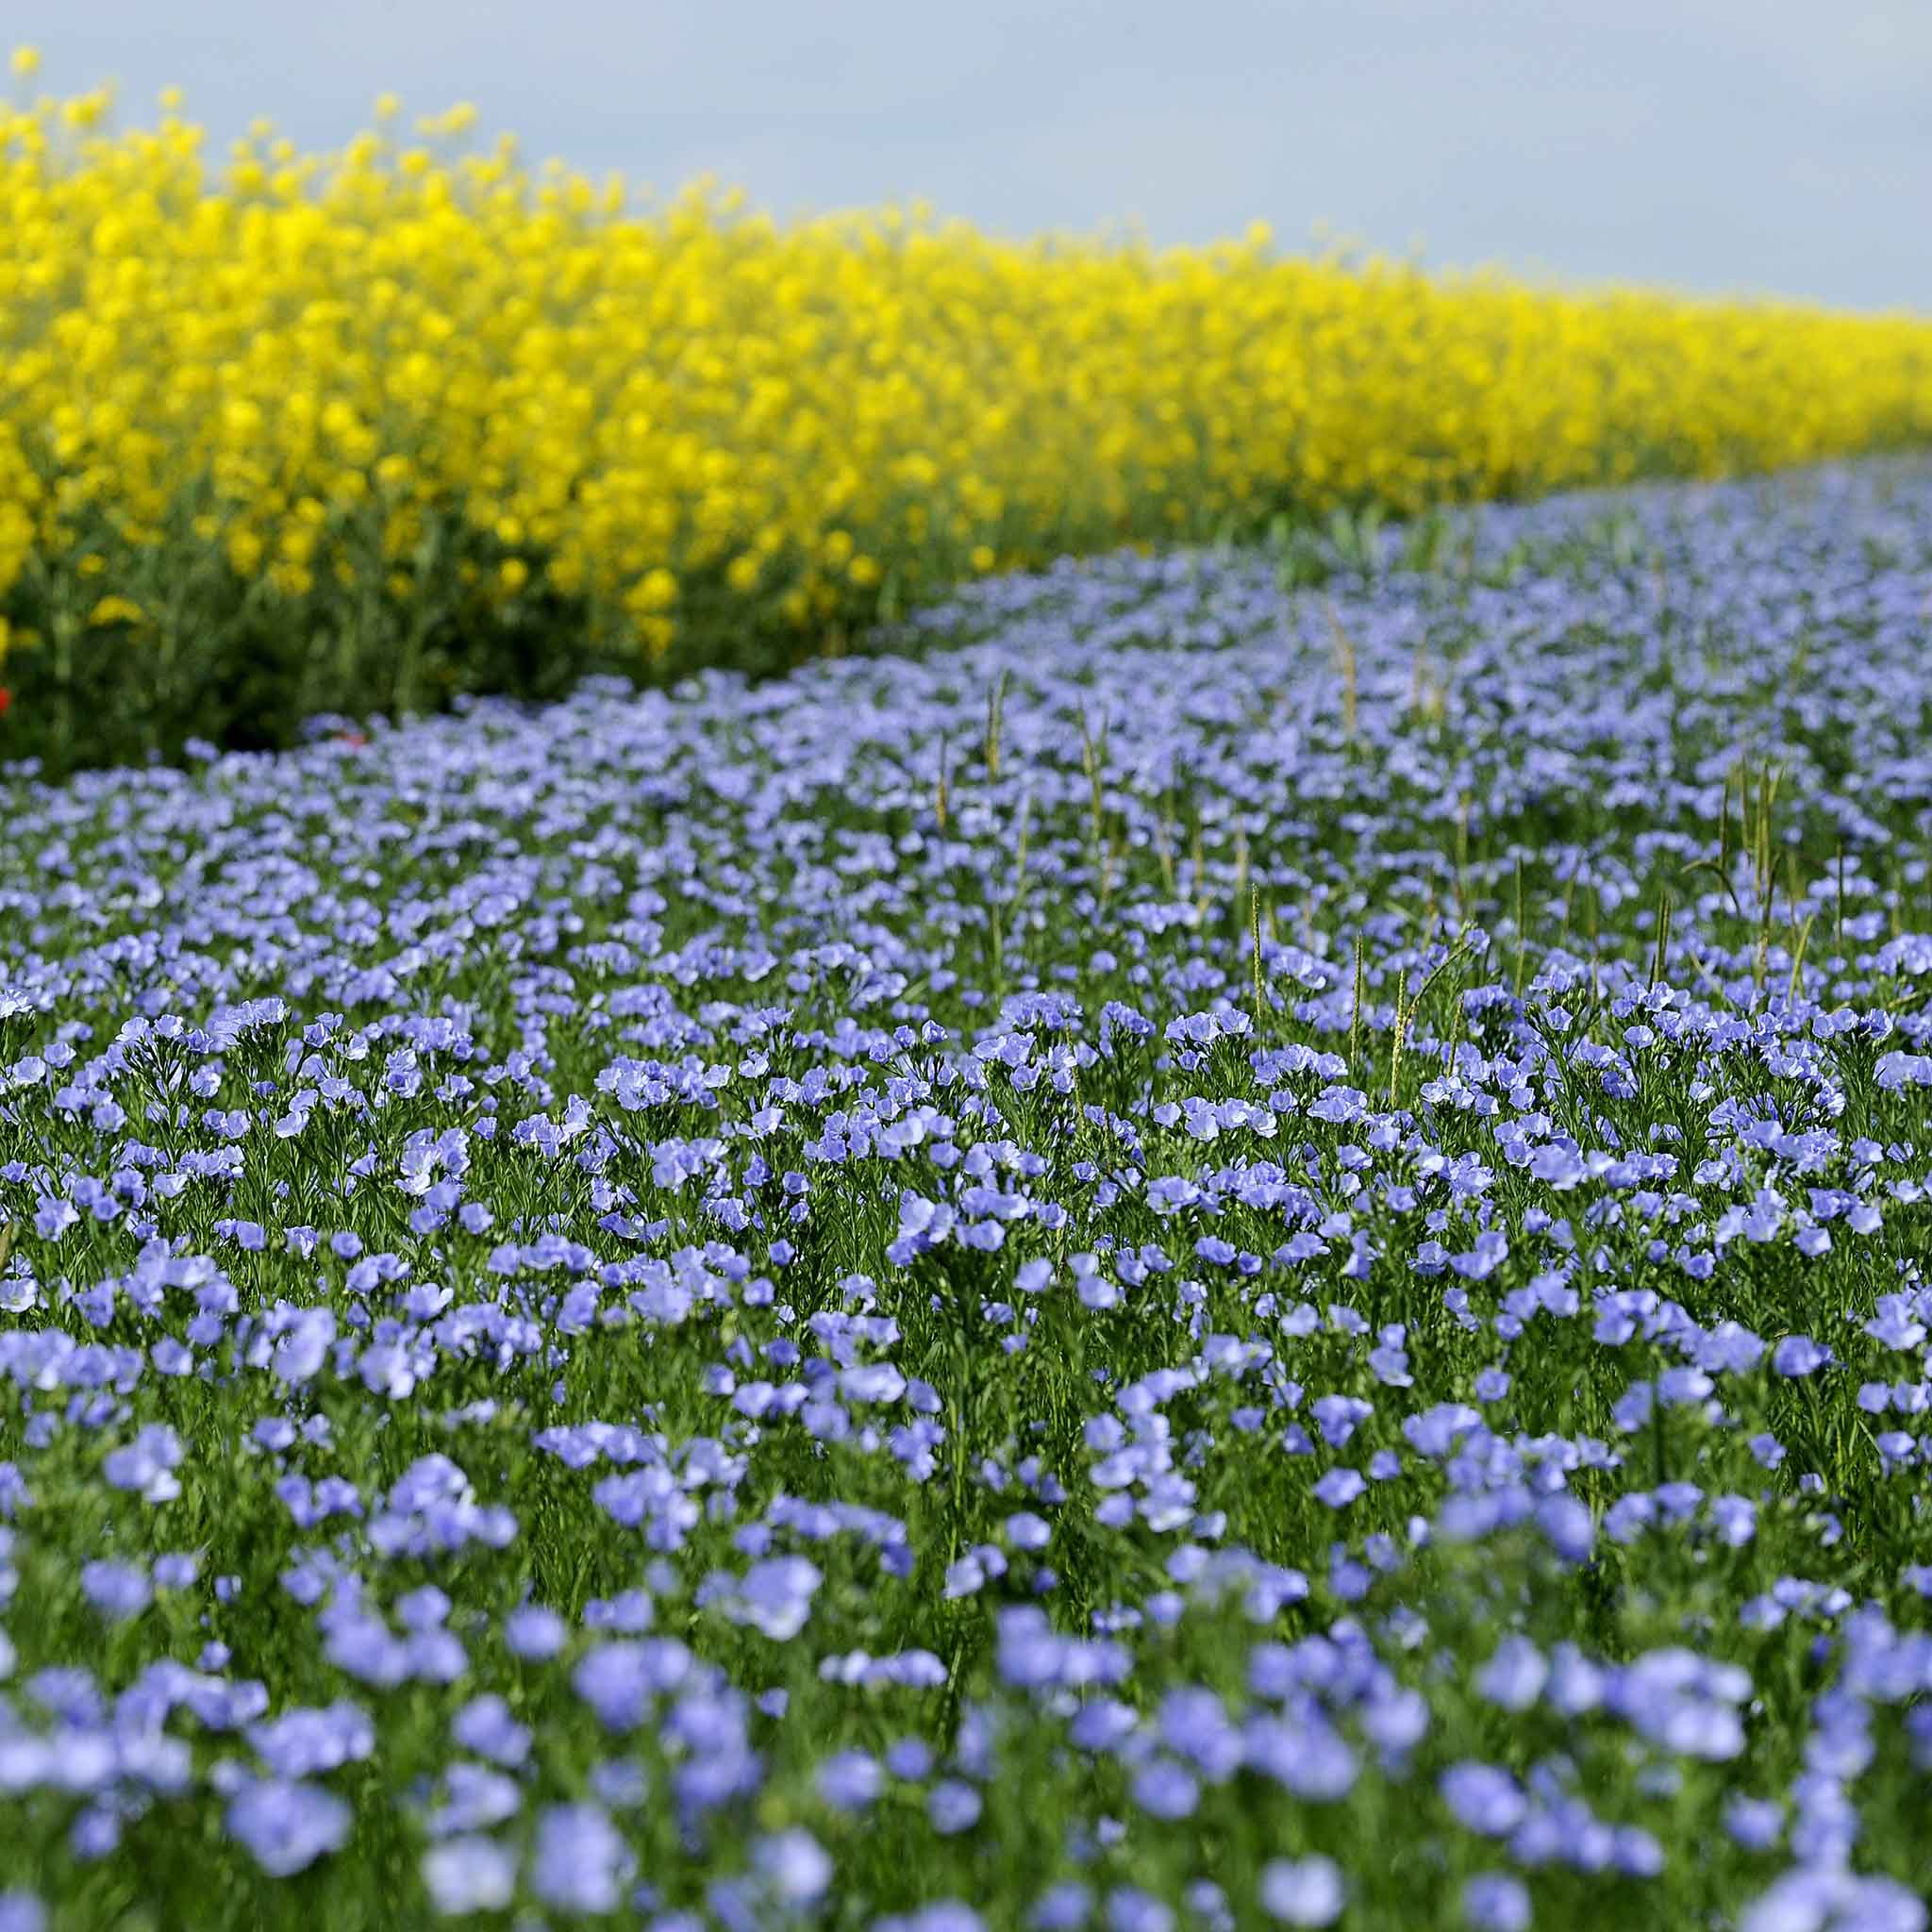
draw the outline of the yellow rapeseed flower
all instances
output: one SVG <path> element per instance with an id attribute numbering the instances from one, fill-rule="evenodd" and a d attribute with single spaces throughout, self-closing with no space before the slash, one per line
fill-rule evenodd
<path id="1" fill-rule="evenodd" d="M 1932 439 L 1932 324 L 1790 304 L 1687 300 L 1636 289 L 1564 294 L 1482 274 L 1433 277 L 1379 258 L 1277 258 L 1264 223 L 1214 248 L 1154 251 L 1139 241 L 1001 242 L 916 204 L 777 225 L 709 177 L 659 205 L 557 165 L 529 169 L 508 140 L 453 158 L 475 114 L 466 103 L 428 118 L 424 143 L 406 145 L 393 95 L 340 152 L 307 156 L 262 120 L 224 158 L 167 96 L 160 127 L 100 131 L 110 96 L 0 109 L 0 596 L 39 559 L 103 575 L 85 534 L 108 526 L 133 551 L 192 535 L 288 596 L 375 574 L 397 600 L 465 565 L 473 605 L 508 604 L 537 579 L 651 656 L 671 650 L 722 591 L 790 625 L 841 625 L 889 580 L 908 594 L 974 573 L 1375 501 L 1393 510 L 1650 476 L 1761 469 Z"/>

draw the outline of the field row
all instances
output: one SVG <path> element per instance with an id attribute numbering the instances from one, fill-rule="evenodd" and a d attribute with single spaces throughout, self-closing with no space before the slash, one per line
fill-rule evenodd
<path id="1" fill-rule="evenodd" d="M 338 154 L 302 155 L 266 127 L 220 158 L 174 103 L 154 126 L 113 133 L 102 94 L 0 111 L 0 680 L 10 694 L 0 752 L 103 762 L 185 741 L 286 744 L 308 713 L 428 708 L 465 690 L 559 694 L 584 671 L 783 664 L 962 579 L 1121 545 L 1243 535 L 1309 519 L 1667 475 L 1748 471 L 1925 441 L 1932 433 L 1932 325 L 1767 304 L 1690 302 L 1635 291 L 1564 296 L 1490 276 L 1427 277 L 1398 262 L 1280 259 L 1263 231 L 1195 252 L 1065 239 L 1009 245 L 914 208 L 778 225 L 703 184 L 663 207 L 556 169 L 526 171 L 509 142 L 465 154 L 462 111 L 407 129 L 392 111 Z"/>

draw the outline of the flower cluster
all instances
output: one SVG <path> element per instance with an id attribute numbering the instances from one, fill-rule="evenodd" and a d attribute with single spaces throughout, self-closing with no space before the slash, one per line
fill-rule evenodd
<path id="1" fill-rule="evenodd" d="M 963 591 L 870 657 L 754 686 L 719 673 L 645 696 L 593 684 L 547 710 L 487 702 L 441 719 L 52 785 L 12 774 L 0 955 L 0 1924 L 564 1924 L 1187 1932 L 1197 1925 L 1923 1927 L 1921 1826 L 1932 1766 L 1930 1119 L 1932 475 L 1900 464 L 1483 511 L 1463 574 L 1404 571 L 1392 547 L 1317 595 L 1237 555 L 1109 556 Z"/>

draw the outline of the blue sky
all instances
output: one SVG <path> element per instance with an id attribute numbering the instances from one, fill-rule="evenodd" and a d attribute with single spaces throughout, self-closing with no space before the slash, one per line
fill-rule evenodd
<path id="1" fill-rule="evenodd" d="M 712 170 L 777 215 L 914 197 L 1004 234 L 1092 229 L 1135 216 L 1156 243 L 1206 242 L 1266 218 L 1285 249 L 1309 246 L 1319 227 L 1439 266 L 1494 263 L 1562 282 L 1626 281 L 1932 311 L 1932 0 L 991 0 L 941 8 L 911 0 L 342 0 L 315 10 L 254 0 L 71 0 L 11 11 L 10 31 L 43 49 L 42 85 L 58 93 L 118 79 L 125 119 L 144 119 L 163 84 L 185 87 L 189 110 L 225 142 L 263 112 L 304 146 L 335 146 L 366 123 L 374 97 L 391 88 L 417 113 L 474 99 L 485 132 L 514 131 L 533 162 L 553 154 L 599 175 L 614 168 L 663 190 Z"/>

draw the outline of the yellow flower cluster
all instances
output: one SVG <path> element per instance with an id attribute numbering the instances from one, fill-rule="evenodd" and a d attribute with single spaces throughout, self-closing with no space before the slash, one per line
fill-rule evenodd
<path id="1" fill-rule="evenodd" d="M 707 180 L 658 205 L 551 166 L 529 172 L 510 142 L 459 154 L 468 108 L 403 129 L 393 101 L 341 153 L 303 156 L 261 124 L 218 165 L 170 93 L 155 127 L 110 132 L 106 92 L 0 111 L 0 589 L 108 528 L 125 551 L 192 535 L 288 595 L 375 570 L 388 594 L 404 596 L 441 529 L 489 540 L 477 594 L 508 603 L 549 585 L 654 653 L 670 646 L 700 597 L 806 628 L 876 597 L 1057 553 L 1261 523 L 1274 511 L 1374 501 L 1392 508 L 1668 473 L 1712 474 L 1845 454 L 1932 436 L 1932 325 L 1793 307 L 1539 291 L 1489 275 L 1433 279 L 1399 263 L 1276 258 L 1265 228 L 1210 249 L 1158 252 L 1137 242 L 997 241 L 914 207 L 775 225 Z M 142 607 L 104 575 L 97 621 L 136 623 Z"/>

